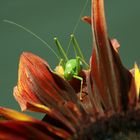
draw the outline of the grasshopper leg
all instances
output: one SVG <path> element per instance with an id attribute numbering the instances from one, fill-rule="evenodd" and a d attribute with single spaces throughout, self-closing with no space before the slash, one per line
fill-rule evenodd
<path id="1" fill-rule="evenodd" d="M 73 76 L 73 77 L 81 81 L 80 90 L 80 99 L 82 102 L 82 90 L 83 82 L 83 78 L 76 75 Z"/>

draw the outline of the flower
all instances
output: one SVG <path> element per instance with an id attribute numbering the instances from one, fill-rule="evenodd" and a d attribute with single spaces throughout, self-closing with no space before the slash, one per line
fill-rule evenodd
<path id="1" fill-rule="evenodd" d="M 42 59 L 35 55 L 31 53 L 24 52 L 21 56 L 20 60 L 19 69 L 18 85 L 14 88 L 14 95 L 16 99 L 19 103 L 23 111 L 28 109 L 28 110 L 40 112 L 46 114 L 46 117 L 44 118 L 44 122 L 39 121 L 33 118 L 29 120 L 25 119 L 25 120 L 21 118 L 25 118 L 23 115 L 18 113 L 19 112 L 11 111 L 11 113 L 8 109 L 2 108 L 0 110 L 1 114 L 8 119 L 17 120 L 13 122 L 15 122 L 15 127 L 17 124 L 17 127 L 21 128 L 29 124 L 28 128 L 31 129 L 35 124 L 35 130 L 38 131 L 38 126 L 39 128 L 43 126 L 49 134 L 46 133 L 46 139 L 51 136 L 52 139 L 64 138 L 63 139 L 74 137 L 72 136 L 75 135 L 79 128 L 82 123 L 87 123 L 90 121 L 87 114 L 82 107 L 81 103 L 78 99 L 74 90 L 67 81 L 62 78 L 62 77 L 51 71 L 47 63 Z M 9 125 L 9 129 L 14 129 L 14 123 Z M 20 125 L 19 119 L 21 122 L 21 120 L 27 122 L 22 125 L 22 121 Z M 52 127 L 48 128 L 47 128 L 47 124 Z M 27 131 L 28 129 L 23 129 L 23 131 Z M 36 140 L 36 137 L 32 138 Z M 46 122 L 49 120 L 49 123 Z M 12 124 L 12 128 L 10 127 Z M 30 125 L 31 122 L 31 127 Z"/>
<path id="2" fill-rule="evenodd" d="M 20 106 L 23 111 L 28 110 L 44 113 L 45 115 L 42 121 L 15 111 L 1 107 L 0 109 L 0 113 L 2 117 L 2 121 L 0 121 L 0 139 L 9 139 L 12 137 L 16 139 L 55 139 L 74 139 L 87 140 L 96 139 L 94 140 L 116 139 L 116 135 L 119 134 L 119 136 L 124 137 L 123 134 L 128 133 L 129 136 L 139 130 L 140 115 L 139 104 L 140 76 L 139 67 L 135 64 L 134 70 L 128 71 L 122 64 L 119 56 L 118 49 L 120 46 L 116 39 L 111 40 L 108 36 L 104 12 L 104 0 L 92 0 L 92 7 L 91 18 L 86 16 L 82 19 L 91 25 L 93 36 L 93 49 L 90 61 L 90 70 L 84 70 L 80 73 L 84 80 L 84 84 L 82 92 L 85 92 L 82 102 L 77 95 L 79 91 L 79 84 L 74 84 L 78 81 L 67 81 L 56 73 L 51 70 L 47 62 L 34 54 L 27 52 L 22 53 L 20 60 L 17 86 L 14 89 L 14 95 Z"/>

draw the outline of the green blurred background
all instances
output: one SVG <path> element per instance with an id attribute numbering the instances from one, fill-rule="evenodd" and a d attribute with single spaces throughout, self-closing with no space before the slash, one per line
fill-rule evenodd
<path id="1" fill-rule="evenodd" d="M 38 40 L 28 33 L 22 30 L 17 27 L 6 23 L 2 21 L 5 19 L 11 20 L 24 26 L 28 28 L 37 34 L 51 45 L 55 49 L 53 38 L 57 36 L 61 42 L 64 48 L 66 48 L 68 44 L 70 35 L 73 30 L 78 19 L 81 11 L 84 6 L 86 0 L 0 0 L 0 106 L 10 107 L 15 109 L 20 110 L 19 106 L 14 99 L 12 92 L 13 92 L 13 88 L 16 84 L 17 80 L 18 65 L 19 59 L 20 54 L 24 51 L 30 51 L 40 56 L 49 62 L 49 63 L 53 69 L 58 62 L 58 61 L 52 52 Z M 140 0 L 131 1 L 133 0 L 105 0 L 105 5 L 107 22 L 108 26 L 109 34 L 112 38 L 117 38 L 121 44 L 120 54 L 123 62 L 125 66 L 129 69 L 133 67 L 134 62 L 140 63 L 139 49 L 140 33 Z M 80 21 L 75 34 L 82 50 L 86 52 L 85 55 L 87 62 L 91 54 L 92 40 L 91 31 L 90 26 Z M 91 6 L 90 0 L 83 15 L 90 15 L 90 4 Z M 72 48 L 69 56 L 73 56 Z"/>

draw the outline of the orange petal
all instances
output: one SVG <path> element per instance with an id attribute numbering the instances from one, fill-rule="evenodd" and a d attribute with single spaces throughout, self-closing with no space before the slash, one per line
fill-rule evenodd
<path id="1" fill-rule="evenodd" d="M 54 122 L 58 122 L 55 124 L 54 125 L 62 124 L 59 126 L 63 128 L 63 126 L 68 127 L 66 128 L 73 132 L 75 132 L 75 128 L 72 126 L 71 122 L 70 122 L 65 118 L 66 117 L 62 115 L 59 111 L 52 109 L 49 108 L 45 106 L 40 104 L 28 103 L 27 104 L 27 108 L 32 111 L 45 113 L 47 117 L 48 120 L 45 119 L 46 122 L 50 123 L 52 123 L 48 121 L 51 120 Z"/>
<path id="2" fill-rule="evenodd" d="M 19 103 L 23 111 L 24 110 L 29 109 L 27 105 L 27 103 L 40 104 L 48 107 L 52 109 L 56 110 L 66 117 L 75 127 L 80 125 L 80 123 L 82 120 L 85 113 L 78 99 L 74 90 L 66 80 L 65 80 L 55 73 L 51 71 L 48 65 L 44 60 L 37 56 L 31 53 L 26 52 L 21 55 L 19 67 L 19 72 L 18 83 L 14 90 L 14 95 L 16 99 Z M 83 115 L 78 116 L 80 117 L 74 115 L 72 109 L 67 108 L 67 103 L 69 102 L 73 102 L 71 103 L 76 105 L 78 111 Z"/>
<path id="3" fill-rule="evenodd" d="M 136 87 L 137 99 L 139 99 L 140 89 L 140 71 L 138 66 L 135 62 L 134 69 L 134 75 L 135 83 Z"/>
<path id="4" fill-rule="evenodd" d="M 118 53 L 119 51 L 120 45 L 117 39 L 111 39 L 111 44 L 116 52 Z"/>
<path id="5" fill-rule="evenodd" d="M 85 16 L 81 18 L 83 19 L 82 20 L 87 23 L 91 25 L 91 17 Z"/>
<path id="6" fill-rule="evenodd" d="M 37 120 L 29 116 L 22 113 L 20 113 L 11 109 L 6 108 L 2 107 L 0 107 L 0 114 L 6 118 L 7 119 L 14 120 L 27 121 L 34 121 Z"/>
<path id="7" fill-rule="evenodd" d="M 42 132 L 47 134 L 49 130 L 50 133 L 52 133 L 52 135 L 57 136 L 64 138 L 70 137 L 70 136 L 69 132 L 67 132 L 63 129 L 58 128 L 53 126 L 48 123 L 46 123 L 42 121 L 41 121 L 29 116 L 22 113 L 20 113 L 16 111 L 9 109 L 1 107 L 0 110 L 0 114 L 6 118 L 11 120 L 13 121 L 10 121 L 11 122 L 16 121 L 14 122 L 18 122 L 21 124 L 21 127 L 23 126 L 24 127 L 26 126 L 22 125 L 25 122 L 27 126 L 28 129 L 28 126 L 31 130 L 32 127 L 36 129 L 38 129 L 42 128 Z M 11 126 L 16 128 L 16 123 L 15 124 L 15 126 L 13 122 L 13 126 L 12 124 Z M 9 122 L 9 121 L 1 121 L 0 123 L 3 122 Z M 30 127 L 31 124 L 31 129 Z M 0 125 L 1 127 L 1 123 Z M 9 126 L 10 128 L 10 125 Z M 6 129 L 5 130 L 6 132 Z"/>
<path id="8" fill-rule="evenodd" d="M 17 86 L 14 90 L 14 95 L 17 100 L 21 106 L 23 110 L 26 109 L 26 102 L 32 102 L 47 105 L 49 106 L 50 104 L 56 107 L 58 106 L 57 103 L 62 104 L 66 101 L 64 100 L 71 100 L 75 102 L 77 101 L 77 99 L 75 93 L 69 84 L 62 78 L 51 71 L 47 63 L 43 60 L 37 56 L 30 53 L 23 53 L 21 56 L 20 60 L 19 69 L 18 82 Z"/>
<path id="9" fill-rule="evenodd" d="M 92 14 L 91 23 L 92 27 L 94 44 L 94 48 L 91 61 L 91 73 L 94 90 L 94 94 L 96 93 L 99 97 L 105 109 L 109 110 L 110 109 L 114 110 L 115 111 L 120 111 L 121 109 L 126 110 L 128 106 L 129 101 L 128 96 L 131 85 L 132 76 L 129 71 L 124 68 L 116 51 L 114 51 L 113 46 L 110 41 L 108 37 L 106 23 L 104 11 L 104 1 L 102 0 L 92 0 L 92 11 L 91 16 Z"/>
<path id="10" fill-rule="evenodd" d="M 54 140 L 52 136 L 52 138 L 48 135 L 40 131 L 37 127 L 36 125 L 35 127 L 35 123 L 20 121 L 3 121 L 5 122 L 0 122 L 0 139 L 3 140 L 12 140 L 10 139 L 17 140 L 35 140 L 39 139 L 44 140 L 48 139 L 49 140 Z"/>
<path id="11" fill-rule="evenodd" d="M 116 52 L 118 52 L 118 51 L 120 47 L 120 45 L 118 41 L 116 40 L 118 39 L 110 39 L 111 41 L 110 40 L 111 44 Z M 83 21 L 91 25 L 92 23 L 93 25 L 93 19 L 91 22 L 91 17 L 85 16 L 82 18 Z"/>

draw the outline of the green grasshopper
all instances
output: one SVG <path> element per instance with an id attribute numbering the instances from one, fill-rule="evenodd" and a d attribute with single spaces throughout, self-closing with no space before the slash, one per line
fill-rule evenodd
<path id="1" fill-rule="evenodd" d="M 81 71 L 83 67 L 83 64 L 85 64 L 85 66 L 88 70 L 89 67 L 85 60 L 80 48 L 78 44 L 74 35 L 75 34 L 72 34 L 70 39 L 69 46 L 72 40 L 73 44 L 73 46 L 75 54 L 75 58 L 73 59 L 68 59 L 67 54 L 61 45 L 57 38 L 54 38 L 55 43 L 59 52 L 59 57 L 57 54 L 48 43 L 41 38 L 37 35 L 27 28 L 21 25 L 9 20 L 5 20 L 3 21 L 14 25 L 20 28 L 34 36 L 34 37 L 38 39 L 50 49 L 59 60 L 60 58 L 59 66 L 61 66 L 63 71 L 61 74 L 61 76 L 63 76 L 64 79 L 68 80 L 68 81 L 73 79 L 74 78 L 80 80 L 81 84 L 80 89 L 80 100 L 82 100 L 82 92 L 83 78 L 79 76 L 79 74 Z M 82 14 L 87 5 L 88 1 L 89 0 L 86 0 L 85 6 L 84 7 L 81 12 L 80 16 L 75 27 L 73 31 L 73 33 L 75 32 L 76 28 L 77 27 Z M 56 69 L 56 73 L 60 74 Z M 68 45 L 67 52 L 68 52 L 69 47 Z"/>
<path id="2" fill-rule="evenodd" d="M 82 92 L 83 78 L 79 76 L 80 71 L 81 72 L 83 66 L 83 62 L 85 64 L 86 68 L 89 68 L 88 64 L 86 62 L 79 46 L 73 33 L 71 36 L 71 40 L 73 43 L 75 55 L 76 58 L 72 59 L 68 59 L 67 55 L 65 51 L 61 45 L 57 38 L 54 38 L 54 40 L 59 51 L 61 57 L 59 65 L 63 67 L 64 72 L 63 75 L 66 80 L 68 80 L 68 81 L 73 79 L 73 78 L 77 79 L 81 81 L 80 92 L 80 100 L 82 100 Z"/>
<path id="3" fill-rule="evenodd" d="M 72 41 L 73 43 L 75 55 L 75 58 L 73 59 L 68 59 L 67 55 L 65 51 L 61 45 L 57 38 L 54 38 L 55 43 L 59 52 L 60 56 L 58 56 L 48 43 L 41 38 L 37 35 L 28 29 L 23 26 L 16 23 L 12 21 L 6 20 L 3 21 L 17 26 L 21 28 L 27 32 L 31 34 L 38 39 L 43 43 L 53 52 L 56 57 L 60 59 L 59 66 L 63 66 L 62 67 L 64 71 L 62 75 L 60 76 L 63 76 L 67 81 L 68 79 L 68 81 L 73 79 L 73 78 L 77 79 L 81 81 L 80 92 L 80 100 L 82 100 L 82 92 L 83 78 L 79 76 L 80 71 L 81 72 L 83 65 L 84 63 L 87 69 L 89 68 L 89 67 L 85 60 L 80 48 L 74 35 L 74 34 L 71 35 L 71 39 L 70 42 Z"/>

